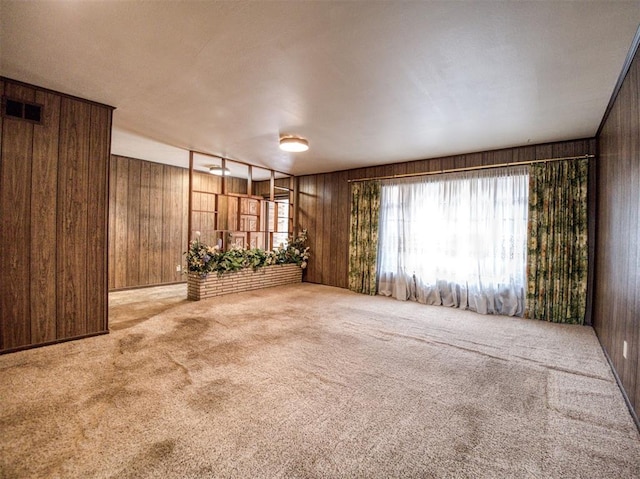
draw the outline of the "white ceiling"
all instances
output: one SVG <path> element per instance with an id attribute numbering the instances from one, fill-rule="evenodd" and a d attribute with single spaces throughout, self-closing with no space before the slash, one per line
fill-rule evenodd
<path id="1" fill-rule="evenodd" d="M 211 2 L 89 1 L 23 2 L 0 0 L 0 71 L 1 75 L 115 106 L 112 153 L 187 166 L 188 148 L 296 174 L 313 173 L 521 145 L 594 136 L 640 21 L 640 1 L 499 1 L 419 1 Z M 277 146 L 279 134 L 297 134 L 309 139 L 310 151 L 296 154 L 282 153 Z"/>

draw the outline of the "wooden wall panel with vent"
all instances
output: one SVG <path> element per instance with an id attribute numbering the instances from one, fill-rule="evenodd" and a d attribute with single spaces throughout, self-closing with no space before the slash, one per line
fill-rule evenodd
<path id="1" fill-rule="evenodd" d="M 4 109 L 6 97 L 40 105 L 40 122 L 3 114 L 0 120 L 0 216 L 4 219 L 0 233 L 0 257 L 3 267 L 0 277 L 0 307 L 2 318 L 0 329 L 0 351 L 4 352 L 107 332 L 107 188 L 112 108 L 2 77 L 0 84 Z"/>

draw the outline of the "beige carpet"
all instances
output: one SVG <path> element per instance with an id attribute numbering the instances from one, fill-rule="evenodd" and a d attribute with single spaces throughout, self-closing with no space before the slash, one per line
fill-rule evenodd
<path id="1" fill-rule="evenodd" d="M 234 295 L 194 303 L 183 301 L 184 286 L 138 293 L 116 293 L 111 296 L 113 326 L 111 335 L 0 356 L 0 478 L 224 478 L 425 477 L 476 478 L 530 477 L 535 478 L 640 478 L 640 439 L 591 328 L 475 314 L 474 313 L 356 294 L 340 289 L 303 284 Z M 144 303 L 145 293 L 154 303 Z"/>

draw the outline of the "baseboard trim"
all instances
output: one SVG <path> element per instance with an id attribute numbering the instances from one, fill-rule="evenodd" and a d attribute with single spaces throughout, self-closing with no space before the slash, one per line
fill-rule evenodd
<path id="1" fill-rule="evenodd" d="M 182 281 L 162 283 L 143 285 L 132 286 L 119 288 L 109 289 L 109 293 L 113 292 L 117 292 L 130 290 L 143 289 L 157 287 L 175 285 L 182 284 L 186 284 L 186 279 Z"/>
<path id="2" fill-rule="evenodd" d="M 46 346 L 49 346 L 61 343 L 83 339 L 106 334 L 109 334 L 109 330 L 108 330 L 82 335 L 40 343 L 22 346 L 19 347 L 0 350 L 0 355 L 5 354 L 13 353 L 30 349 L 38 348 Z"/>
<path id="3" fill-rule="evenodd" d="M 640 433 L 640 421 L 630 400 L 627 394 L 620 378 L 608 353 L 606 349 L 598 339 L 598 341 L 600 344 L 603 352 L 605 356 L 619 388 L 622 393 L 624 400 L 638 430 Z"/>

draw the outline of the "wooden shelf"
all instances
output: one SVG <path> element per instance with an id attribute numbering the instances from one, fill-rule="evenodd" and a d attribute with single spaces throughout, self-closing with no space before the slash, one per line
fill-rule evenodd
<path id="1" fill-rule="evenodd" d="M 208 191 L 200 190 L 195 190 L 195 189 L 191 191 L 194 193 L 200 193 L 202 194 L 217 195 L 221 193 L 217 193 Z"/>
<path id="2" fill-rule="evenodd" d="M 255 195 L 251 195 L 240 193 L 234 193 L 228 192 L 223 195 L 238 198 L 244 198 L 257 200 L 262 201 L 265 199 L 261 196 Z M 221 195 L 223 194 L 221 193 L 215 193 Z"/>
<path id="3" fill-rule="evenodd" d="M 253 248 L 271 249 L 277 246 L 274 242 L 274 237 L 279 244 L 290 233 L 291 225 L 292 202 L 289 200 L 291 189 L 283 187 L 275 187 L 277 192 L 274 201 L 262 196 L 237 193 L 214 193 L 202 190 L 193 190 L 193 193 L 201 193 L 201 196 L 194 195 L 194 203 L 191 210 L 192 218 L 192 231 L 202 231 L 206 236 L 206 241 L 217 241 L 225 250 L 234 245 Z"/>

